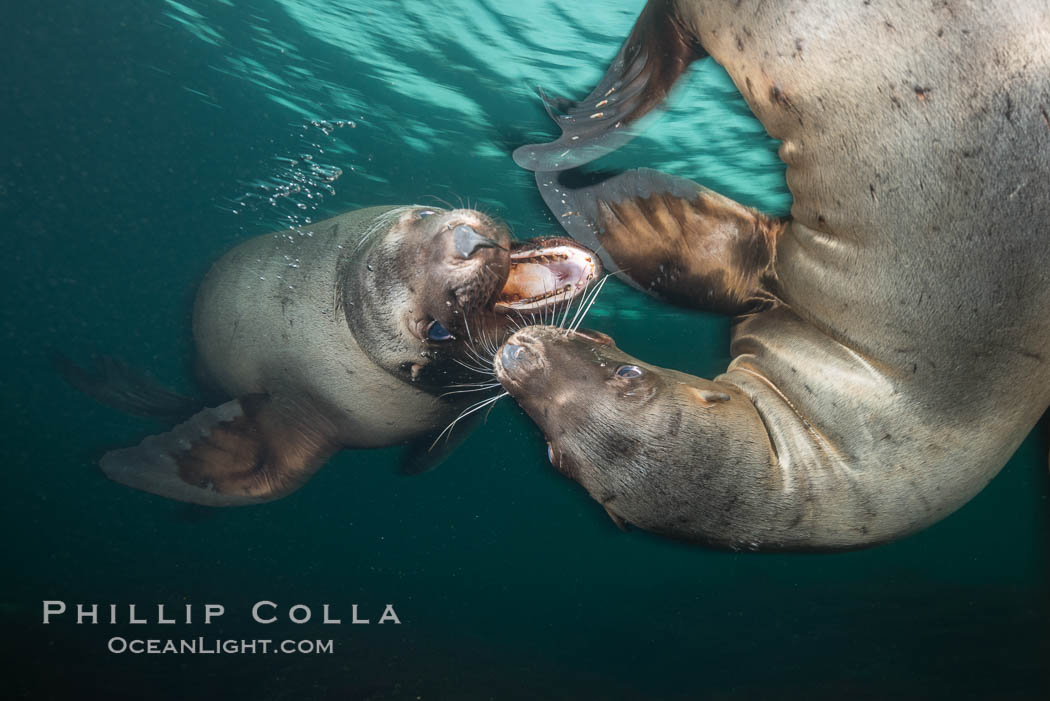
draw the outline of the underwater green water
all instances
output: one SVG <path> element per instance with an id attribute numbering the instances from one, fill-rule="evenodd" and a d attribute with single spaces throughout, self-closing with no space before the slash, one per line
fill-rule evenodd
<path id="1" fill-rule="evenodd" d="M 85 360 L 95 351 L 117 354 L 183 391 L 192 391 L 189 311 L 196 284 L 218 254 L 245 238 L 366 205 L 466 200 L 505 220 L 519 238 L 558 231 L 527 174 L 509 159 L 513 147 L 552 134 L 533 87 L 579 97 L 595 84 L 643 5 L 641 0 L 594 2 L 585 10 L 551 0 L 360 1 L 342 0 L 87 0 L 10 6 L 0 27 L 5 53 L 0 112 L 6 157 L 0 187 L 6 293 L 1 320 L 4 575 L 0 588 L 5 698 L 483 699 L 1050 698 L 1050 512 L 1045 433 L 1033 434 L 990 486 L 959 512 L 922 534 L 872 550 L 836 555 L 761 555 L 717 552 L 617 529 L 584 491 L 549 468 L 541 436 L 509 399 L 497 404 L 483 427 L 440 469 L 412 478 L 393 473 L 399 449 L 341 453 L 299 492 L 269 505 L 211 512 L 136 492 L 104 479 L 94 465 L 104 450 L 136 443 L 161 427 L 96 405 L 66 386 L 50 368 L 51 350 Z M 786 214 L 791 204 L 775 149 L 720 68 L 707 61 L 697 65 L 665 114 L 606 163 L 611 167 L 647 165 L 685 176 L 769 213 Z M 586 322 L 649 362 L 711 377 L 728 362 L 728 319 L 664 306 L 610 283 Z M 105 650 L 111 636 L 333 639 L 332 655 L 114 655 Z M 226 606 L 227 614 L 211 625 L 74 625 L 69 617 L 41 626 L 41 601 Z M 354 602 L 375 621 L 386 603 L 394 603 L 402 625 L 254 624 L 248 615 L 252 603 L 330 605 L 346 624 Z"/>

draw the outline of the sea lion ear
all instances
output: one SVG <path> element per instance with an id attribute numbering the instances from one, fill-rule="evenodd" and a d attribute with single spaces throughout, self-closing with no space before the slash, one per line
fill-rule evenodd
<path id="1" fill-rule="evenodd" d="M 706 408 L 724 402 L 730 401 L 731 397 L 727 393 L 710 390 L 701 389 L 689 386 L 688 389 L 689 396 L 699 404 Z"/>
<path id="2" fill-rule="evenodd" d="M 550 98 L 540 91 L 547 112 L 562 130 L 562 136 L 552 143 L 521 146 L 512 154 L 516 163 L 527 170 L 544 171 L 567 170 L 591 161 L 622 146 L 633 137 L 630 128 L 643 116 L 662 103 L 675 82 L 692 62 L 707 55 L 691 33 L 682 26 L 673 8 L 673 0 L 650 0 L 637 20 L 633 29 L 600 82 L 585 99 L 575 103 L 561 98 Z M 555 114 L 554 109 L 562 110 L 565 114 Z"/>
<path id="3" fill-rule="evenodd" d="M 584 328 L 582 329 L 577 329 L 573 335 L 584 338 L 600 345 L 615 346 L 615 343 L 613 339 L 605 333 L 591 329 Z"/>

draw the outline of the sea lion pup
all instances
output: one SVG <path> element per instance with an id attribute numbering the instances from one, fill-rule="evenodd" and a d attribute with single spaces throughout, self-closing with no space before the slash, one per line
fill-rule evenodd
<path id="1" fill-rule="evenodd" d="M 478 364 L 486 346 L 493 348 L 517 325 L 579 295 L 601 268 L 597 258 L 577 243 L 553 238 L 512 243 L 506 228 L 476 210 L 407 206 L 360 209 L 299 230 L 259 236 L 237 246 L 215 264 L 199 288 L 194 308 L 193 329 L 201 375 L 234 399 L 215 407 L 204 408 L 167 433 L 147 438 L 139 446 L 107 453 L 100 462 L 105 474 L 118 482 L 173 499 L 215 506 L 251 504 L 276 499 L 301 486 L 336 450 L 417 442 L 416 453 L 425 454 L 439 433 L 475 400 L 480 375 L 464 366 Z M 148 385 L 120 365 L 109 361 L 96 377 L 67 363 L 66 374 L 74 384 L 107 403 L 142 414 L 176 414 L 193 403 Z M 413 470 L 426 465 L 418 455 Z"/>
<path id="2" fill-rule="evenodd" d="M 652 0 L 599 85 L 587 98 L 555 117 L 564 134 L 554 143 L 518 149 L 515 161 L 536 171 L 540 189 L 559 222 L 642 289 L 681 304 L 742 315 L 732 330 L 732 364 L 712 382 L 655 367 L 624 354 L 605 336 L 526 328 L 510 338 L 495 362 L 500 381 L 547 434 L 555 466 L 580 483 L 617 518 L 665 534 L 736 549 L 849 549 L 890 541 L 930 525 L 966 503 L 998 472 L 1050 403 L 1050 9 L 1046 2 L 842 3 L 837 0 L 783 1 Z M 707 54 L 723 65 L 768 133 L 779 140 L 794 201 L 790 219 L 770 218 L 687 181 L 644 169 L 589 183 L 554 172 L 586 162 L 627 140 L 630 125 L 659 102 L 690 62 Z"/>

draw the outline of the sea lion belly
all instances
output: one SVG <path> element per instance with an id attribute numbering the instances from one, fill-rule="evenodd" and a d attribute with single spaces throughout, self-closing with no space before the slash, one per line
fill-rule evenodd
<path id="1" fill-rule="evenodd" d="M 1045 185 L 1045 154 L 1050 141 L 1047 117 L 1050 47 L 1033 27 L 1048 26 L 1050 11 L 1033 3 L 993 4 L 954 3 L 951 8 L 905 4 L 890 11 L 875 5 L 856 8 L 831 1 L 724 4 L 678 2 L 714 59 L 724 66 L 770 135 L 783 140 L 781 152 L 793 201 L 791 222 L 777 244 L 775 293 L 794 311 L 832 337 L 923 386 L 925 370 L 935 369 L 944 404 L 974 401 L 956 382 L 975 373 L 995 384 L 1017 384 L 1021 377 L 1050 388 L 1050 364 L 1038 360 L 1050 337 L 1050 274 L 1050 203 Z M 1003 362 L 998 349 L 1016 357 Z M 948 362 L 963 355 L 967 363 Z"/>

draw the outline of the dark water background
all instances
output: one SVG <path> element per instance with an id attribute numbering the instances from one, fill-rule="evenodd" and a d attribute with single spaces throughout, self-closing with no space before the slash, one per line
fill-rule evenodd
<path id="1" fill-rule="evenodd" d="M 4 575 L 0 592 L 5 696 L 32 698 L 470 699 L 935 698 L 1041 699 L 1050 697 L 1050 518 L 1045 438 L 1034 434 L 987 490 L 958 513 L 922 534 L 869 551 L 834 555 L 758 555 L 715 552 L 616 529 L 583 491 L 548 468 L 541 437 L 508 399 L 496 406 L 486 425 L 441 469 L 412 479 L 392 473 L 398 449 L 340 454 L 300 492 L 270 505 L 214 512 L 197 510 L 109 483 L 92 466 L 104 449 L 133 444 L 160 427 L 99 407 L 65 387 L 49 368 L 50 349 L 81 358 L 112 351 L 189 392 L 189 307 L 196 284 L 216 256 L 243 238 L 364 205 L 468 199 L 506 220 L 519 237 L 556 231 L 531 182 L 509 159 L 510 148 L 551 133 L 531 85 L 579 96 L 594 84 L 642 6 L 641 0 L 599 3 L 584 13 L 548 0 L 426 1 L 86 1 L 9 4 L 0 27 L 5 65 L 0 113 L 5 157 L 0 196 L 6 301 L 1 322 Z M 707 62 L 694 69 L 670 112 L 610 161 L 668 169 L 775 214 L 791 206 L 774 149 L 721 70 Z M 727 319 L 666 308 L 610 285 L 587 322 L 647 361 L 710 376 L 728 361 Z M 334 656 L 117 656 L 104 651 L 110 636 L 335 639 Z M 223 603 L 228 613 L 212 626 L 75 626 L 67 619 L 40 626 L 43 599 L 93 603 Z M 352 602 L 374 615 L 391 602 L 404 622 L 399 626 L 258 626 L 247 611 L 259 599 L 333 607 L 347 622 Z M 308 190 L 284 198 L 281 180 L 298 173 Z M 311 154 L 319 170 L 277 159 Z M 310 120 L 352 120 L 343 127 L 311 126 Z"/>

